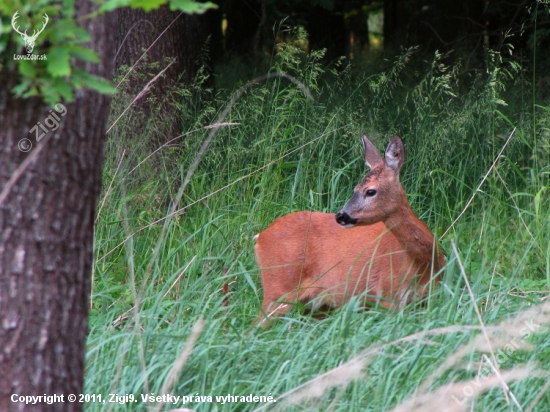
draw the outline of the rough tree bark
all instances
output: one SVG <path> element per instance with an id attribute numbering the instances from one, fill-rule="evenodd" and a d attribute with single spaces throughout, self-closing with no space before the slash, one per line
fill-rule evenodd
<path id="1" fill-rule="evenodd" d="M 145 59 L 136 65 L 134 73 L 141 73 L 143 77 L 130 76 L 131 80 L 125 91 L 129 92 L 133 97 L 142 91 L 145 85 L 157 74 L 168 65 L 166 59 L 175 59 L 174 63 L 164 72 L 163 77 L 156 80 L 147 97 L 154 96 L 153 100 L 142 98 L 133 105 L 143 113 L 132 123 L 136 130 L 145 130 L 148 119 L 155 119 L 155 126 L 147 132 L 154 148 L 179 134 L 181 127 L 171 108 L 173 96 L 170 92 L 179 84 L 189 84 L 195 77 L 202 63 L 201 58 L 208 56 L 203 51 L 210 33 L 209 54 L 219 56 L 222 50 L 221 23 L 221 13 L 217 10 L 210 10 L 200 15 L 191 15 L 183 14 L 179 11 L 172 11 L 165 5 L 148 13 L 140 9 L 124 8 L 116 10 L 117 22 L 115 32 L 117 53 L 115 59 L 115 66 L 117 70 L 123 66 L 132 67 L 140 58 L 145 50 L 149 49 Z M 159 68 L 153 72 L 145 63 L 159 63 Z M 213 77 L 211 76 L 207 86 L 213 86 Z M 160 129 L 159 120 L 164 124 Z M 206 63 L 211 63 L 205 58 Z"/>
<path id="2" fill-rule="evenodd" d="M 0 74 L 5 86 L 0 89 L 0 192 L 9 187 L 7 195 L 0 204 L 0 411 L 38 410 L 43 411 L 77 411 L 82 409 L 82 403 L 67 403 L 67 395 L 83 393 L 84 363 L 93 243 L 93 224 L 96 204 L 101 182 L 102 153 L 109 98 L 90 90 L 77 91 L 74 102 L 65 105 L 67 111 L 59 125 L 40 150 L 30 129 L 49 115 L 50 108 L 38 98 L 22 99 L 13 97 L 9 91 L 18 81 L 18 73 L 4 68 Z M 80 24 L 91 34 L 91 47 L 98 52 L 102 63 L 85 65 L 89 72 L 104 76 L 110 74 L 114 55 L 113 41 L 110 37 L 113 16 L 82 20 Z M 64 395 L 65 403 L 29 405 L 10 402 L 12 395 Z M 82 16 L 95 10 L 97 5 L 89 0 L 75 2 L 76 15 Z M 23 138 L 29 138 L 35 146 L 28 154 L 18 150 L 18 142 Z M 29 155 L 34 157 L 18 179 L 8 185 L 10 178 L 19 171 Z"/>
<path id="3" fill-rule="evenodd" d="M 197 73 L 198 66 L 197 62 L 201 56 L 202 50 L 209 34 L 209 30 L 213 31 L 211 41 L 213 50 L 219 53 L 221 48 L 221 16 L 217 10 L 210 10 L 201 15 L 189 15 L 183 14 L 179 11 L 171 11 L 166 5 L 146 13 L 142 9 L 123 8 L 116 10 L 117 18 L 117 23 L 115 31 L 117 53 L 115 62 L 117 70 L 123 65 L 132 66 L 140 58 L 144 50 L 148 48 L 156 41 L 147 54 L 147 62 L 162 62 L 164 58 L 176 58 L 175 62 L 165 73 L 165 81 L 157 83 L 164 85 L 156 88 L 161 91 L 165 84 L 171 83 L 180 77 L 185 83 L 191 81 Z M 211 21 L 218 19 L 217 31 L 212 29 L 217 25 Z M 158 39 L 158 36 L 168 27 L 167 31 Z M 145 85 L 136 85 L 136 91 Z M 165 68 L 166 64 L 161 64 L 161 68 Z M 141 70 L 143 65 L 136 67 Z"/>

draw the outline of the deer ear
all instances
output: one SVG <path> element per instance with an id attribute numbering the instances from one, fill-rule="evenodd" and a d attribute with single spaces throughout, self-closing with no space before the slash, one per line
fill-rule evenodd
<path id="1" fill-rule="evenodd" d="M 371 141 L 368 138 L 364 133 L 362 139 L 363 146 L 364 150 L 365 158 L 366 165 L 371 169 L 384 162 L 380 155 L 378 151 Z"/>
<path id="2" fill-rule="evenodd" d="M 395 135 L 388 146 L 385 153 L 385 161 L 387 166 L 393 170 L 397 175 L 404 162 L 404 147 L 402 139 L 397 135 Z"/>

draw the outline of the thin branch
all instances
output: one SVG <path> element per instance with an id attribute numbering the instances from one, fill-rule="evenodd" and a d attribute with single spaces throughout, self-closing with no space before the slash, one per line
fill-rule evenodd
<path id="1" fill-rule="evenodd" d="M 173 365 L 160 393 L 162 394 L 166 394 L 170 393 L 178 375 L 187 361 L 194 347 L 196 342 L 202 331 L 204 326 L 204 319 L 201 315 L 193 327 L 190 335 L 185 344 L 185 345 L 178 358 Z M 165 402 L 158 402 L 153 412 L 160 412 L 165 404 Z"/>
<path id="2" fill-rule="evenodd" d="M 244 93 L 253 85 L 267 79 L 278 77 L 286 78 L 298 86 L 311 101 L 312 99 L 311 94 L 305 85 L 293 77 L 283 73 L 271 73 L 259 77 L 250 81 L 239 89 L 234 95 L 221 114 L 204 142 L 195 157 L 170 207 L 168 215 L 164 222 L 162 230 L 154 249 L 146 271 L 146 278 L 151 272 L 163 242 L 172 218 L 187 186 L 190 182 L 200 162 L 221 125 L 225 120 L 233 106 Z"/>
<path id="3" fill-rule="evenodd" d="M 473 200 L 475 196 L 500 158 L 504 150 L 510 141 L 516 130 L 516 128 L 514 128 L 505 143 L 496 157 L 493 163 L 481 181 L 462 211 L 459 215 L 452 223 L 449 227 L 443 234 L 440 238 L 441 241 L 445 236 L 462 216 Z"/>
<path id="4" fill-rule="evenodd" d="M 181 12 L 166 28 L 153 42 L 145 51 L 134 64 L 121 80 L 117 86 L 114 88 L 118 89 L 119 87 L 129 74 L 133 71 L 136 66 L 145 56 L 149 51 L 157 42 L 180 17 L 182 16 L 183 12 Z"/>
<path id="5" fill-rule="evenodd" d="M 173 216 L 181 213 L 190 207 L 222 191 L 247 178 L 276 163 L 294 153 L 300 150 L 306 146 L 324 137 L 330 133 L 344 128 L 351 125 L 347 124 L 329 132 L 325 133 L 298 147 L 278 158 L 257 169 L 246 175 L 241 177 L 230 183 L 189 204 L 184 207 L 179 209 L 168 215 L 143 227 L 132 233 L 132 236 Z M 98 262 L 104 259 L 125 243 L 125 239 L 96 261 Z"/>
<path id="6" fill-rule="evenodd" d="M 144 88 L 140 92 L 113 123 L 109 129 L 105 133 L 106 136 L 117 123 L 130 108 L 133 104 L 143 97 L 151 88 L 152 86 L 162 75 L 175 61 L 175 58 L 165 68 L 146 84 Z"/>
<path id="7" fill-rule="evenodd" d="M 113 60 L 115 62 L 126 40 L 130 34 L 133 29 L 140 23 L 143 22 L 148 23 L 153 31 L 155 28 L 152 23 L 148 20 L 144 19 L 141 19 L 136 22 L 128 31 L 123 40 L 118 50 L 117 51 Z"/>
<path id="8" fill-rule="evenodd" d="M 517 211 L 518 212 L 518 216 L 532 240 L 534 244 L 538 247 L 541 252 L 544 252 L 541 247 L 536 240 L 534 236 L 530 230 L 522 216 L 521 210 L 519 208 L 512 194 L 508 188 L 506 183 L 503 179 L 498 171 L 498 169 L 495 169 L 496 173 L 509 195 L 514 205 L 514 207 Z"/>
<path id="9" fill-rule="evenodd" d="M 452 249 L 455 255 L 463 278 L 467 287 L 471 300 L 479 321 L 482 332 L 487 344 L 492 357 L 496 365 L 498 365 L 491 342 L 488 335 L 487 330 L 476 302 L 476 300 L 468 280 L 461 260 L 454 240 L 451 240 Z M 503 386 L 504 393 L 507 403 L 509 403 L 506 388 L 507 387 Z M 501 382 L 503 381 L 498 368 L 495 368 L 495 372 L 500 378 Z"/>
<path id="10" fill-rule="evenodd" d="M 505 389 L 507 393 L 510 397 L 516 406 L 519 408 L 520 412 L 524 412 L 521 406 L 512 392 L 502 377 L 498 370 L 492 363 L 490 359 L 484 354 L 482 354 L 483 359 L 488 363 L 490 367 L 498 378 L 500 380 L 501 384 Z"/>
<path id="11" fill-rule="evenodd" d="M 110 193 L 112 189 L 113 183 L 119 171 L 123 161 L 126 153 L 126 149 L 125 148 L 121 156 L 119 163 L 115 172 L 112 178 L 108 188 L 102 201 L 100 206 L 95 220 L 95 225 L 98 222 L 102 209 L 103 208 L 107 198 Z"/>

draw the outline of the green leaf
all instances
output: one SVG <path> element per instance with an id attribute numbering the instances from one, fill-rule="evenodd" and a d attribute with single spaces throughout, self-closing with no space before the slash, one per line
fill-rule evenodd
<path id="1" fill-rule="evenodd" d="M 145 11 L 147 12 L 154 9 L 159 8 L 159 7 L 167 2 L 166 0 L 130 0 L 129 5 L 133 8 L 141 8 Z"/>
<path id="2" fill-rule="evenodd" d="M 47 71 L 54 77 L 69 76 L 71 73 L 70 61 L 69 48 L 67 47 L 61 46 L 50 49 L 52 50 L 48 54 L 47 67 Z"/>
<path id="3" fill-rule="evenodd" d="M 170 10 L 180 10 L 188 14 L 192 14 L 194 13 L 201 14 L 210 9 L 217 9 L 218 7 L 217 5 L 211 2 L 200 3 L 190 0 L 170 0 Z"/>
<path id="4" fill-rule="evenodd" d="M 22 96 L 24 98 L 35 96 L 39 95 L 38 90 L 35 86 L 32 86 L 29 90 L 25 92 Z"/>
<path id="5" fill-rule="evenodd" d="M 70 16 L 74 15 L 74 0 L 62 0 L 62 9 L 65 14 L 65 15 Z"/>
<path id="6" fill-rule="evenodd" d="M 16 96 L 21 97 L 25 91 L 26 92 L 31 86 L 31 79 L 27 77 L 23 77 L 21 83 L 16 86 L 11 90 Z"/>
<path id="7" fill-rule="evenodd" d="M 52 106 L 60 101 L 60 94 L 54 83 L 53 79 L 49 78 L 50 79 L 45 79 L 40 82 L 41 94 L 43 97 L 45 102 Z"/>
<path id="8" fill-rule="evenodd" d="M 96 52 L 90 49 L 87 49 L 81 46 L 75 45 L 68 46 L 70 55 L 80 60 L 85 61 L 96 63 L 99 63 L 99 58 Z"/>
<path id="9" fill-rule="evenodd" d="M 535 212 L 538 217 L 540 215 L 541 207 L 542 195 L 546 188 L 547 187 L 542 187 L 537 193 L 535 196 Z"/>
<path id="10" fill-rule="evenodd" d="M 19 72 L 24 76 L 32 79 L 36 77 L 36 70 L 34 66 L 34 62 L 32 61 L 26 60 L 22 60 L 20 61 L 19 62 Z"/>
<path id="11" fill-rule="evenodd" d="M 107 0 L 100 8 L 100 12 L 104 12 L 111 11 L 117 8 L 125 7 L 130 5 L 130 0 Z"/>
<path id="12" fill-rule="evenodd" d="M 12 62 L 19 72 L 21 76 L 20 84 L 13 88 L 12 92 L 20 97 L 41 96 L 48 103 L 54 104 L 62 100 L 69 102 L 74 99 L 74 91 L 83 87 L 87 87 L 102 93 L 111 94 L 117 91 L 108 81 L 102 78 L 88 74 L 83 69 L 71 66 L 72 60 L 97 63 L 101 60 L 95 52 L 80 45 L 90 40 L 90 35 L 86 30 L 78 26 L 76 21 L 71 17 L 74 13 L 74 0 L 61 0 L 62 8 L 61 18 L 53 19 L 46 33 L 47 40 L 54 45 L 47 52 L 47 58 L 40 62 L 23 60 Z M 217 8 L 216 4 L 209 2 L 200 3 L 188 0 L 102 0 L 101 12 L 112 10 L 120 7 L 129 6 L 149 11 L 169 3 L 171 10 L 180 10 L 186 13 L 202 13 L 211 8 Z M 32 11 L 40 15 L 47 12 L 51 17 L 59 16 L 59 8 L 47 6 L 41 9 L 34 6 Z M 0 21 L 0 34 L 8 33 L 12 34 L 11 25 L 4 24 L 6 19 Z M 9 43 L 6 36 L 0 36 L 0 51 L 4 51 Z M 20 9 L 23 14 L 31 12 L 31 6 L 26 6 Z M 49 4 L 49 0 L 38 0 L 37 6 Z M 15 36 L 18 44 L 22 44 L 21 36 Z M 14 10 L 8 9 L 9 14 L 14 14 Z M 0 68 L 5 64 L 1 61 Z M 38 45 L 43 46 L 43 42 Z"/>
<path id="13" fill-rule="evenodd" d="M 73 94 L 73 87 L 63 79 L 61 78 L 56 78 L 54 81 L 54 86 L 59 92 L 65 101 L 69 102 L 73 100 L 74 95 Z"/>
<path id="14" fill-rule="evenodd" d="M 550 112 L 550 106 L 548 106 L 548 107 L 536 104 L 533 106 L 540 108 L 541 108 L 549 112 Z"/>
<path id="15" fill-rule="evenodd" d="M 239 263 L 242 270 L 243 270 L 243 274 L 245 279 L 251 288 L 255 293 L 257 293 L 257 289 L 255 285 L 248 272 L 240 262 Z"/>
<path id="16" fill-rule="evenodd" d="M 84 81 L 84 85 L 101 93 L 106 94 L 112 94 L 116 92 L 116 90 L 106 79 L 93 75 L 86 73 L 82 73 Z"/>
<path id="17" fill-rule="evenodd" d="M 49 34 L 50 39 L 52 44 L 66 46 L 70 44 L 81 43 L 85 43 L 90 40 L 90 36 L 88 32 L 83 28 L 76 25 L 75 21 L 60 20 L 53 25 Z"/>

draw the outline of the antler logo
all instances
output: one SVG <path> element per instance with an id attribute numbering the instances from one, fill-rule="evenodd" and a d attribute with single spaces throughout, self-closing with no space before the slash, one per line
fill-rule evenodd
<path id="1" fill-rule="evenodd" d="M 17 33 L 21 35 L 25 43 L 25 47 L 28 54 L 31 54 L 35 46 L 35 42 L 39 34 L 43 31 L 47 24 L 49 20 L 49 18 L 45 12 L 44 16 L 45 20 L 42 27 L 39 31 L 35 30 L 34 31 L 32 36 L 29 36 L 26 34 L 27 30 L 23 33 L 19 30 L 19 26 L 15 26 L 19 11 L 16 11 L 12 19 L 12 26 Z"/>

